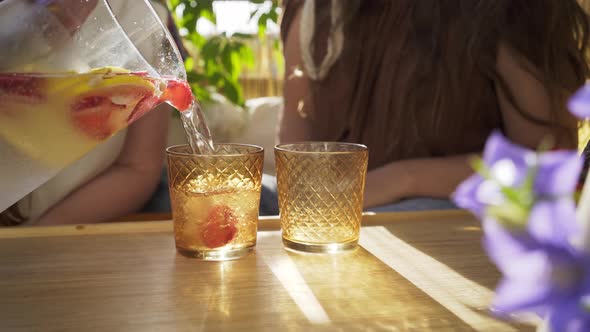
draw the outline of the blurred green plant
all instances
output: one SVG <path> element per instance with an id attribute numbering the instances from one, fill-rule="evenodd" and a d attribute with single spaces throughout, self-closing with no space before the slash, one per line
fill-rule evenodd
<path id="1" fill-rule="evenodd" d="M 224 33 L 208 37 L 201 35 L 196 28 L 198 19 L 205 19 L 216 25 L 216 15 L 213 9 L 213 3 L 221 0 L 167 0 L 167 4 L 178 27 L 189 55 L 185 60 L 185 65 L 187 72 L 187 78 L 196 97 L 202 102 L 212 101 L 212 93 L 217 92 L 224 96 L 231 102 L 237 105 L 243 106 L 245 102 L 242 89 L 238 80 L 243 68 L 252 68 L 255 63 L 253 51 L 246 41 L 250 39 L 257 38 L 262 41 L 266 40 L 266 31 L 270 22 L 277 23 L 279 18 L 280 0 L 249 0 L 248 2 L 260 5 L 251 12 L 250 19 L 256 20 L 258 28 L 257 34 L 234 33 L 230 35 Z M 275 50 L 279 48 L 278 39 L 274 44 Z M 265 2 L 269 2 L 271 6 L 262 6 Z"/>

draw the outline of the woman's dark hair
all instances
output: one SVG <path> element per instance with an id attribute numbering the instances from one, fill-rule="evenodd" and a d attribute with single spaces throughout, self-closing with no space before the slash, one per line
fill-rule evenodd
<path id="1" fill-rule="evenodd" d="M 479 67 L 500 85 L 512 103 L 522 116 L 535 123 L 552 127 L 557 130 L 562 129 L 558 113 L 565 108 L 567 98 L 590 77 L 590 55 L 589 51 L 590 25 L 589 17 L 584 9 L 589 6 L 586 0 L 469 0 L 455 1 L 421 0 L 412 2 L 412 31 L 425 51 L 421 54 L 426 57 L 435 57 L 440 51 L 446 41 L 443 35 L 448 34 L 454 25 L 461 26 L 464 31 L 467 50 L 472 61 L 477 61 Z M 521 109 L 510 90 L 496 71 L 496 54 L 489 54 L 490 49 L 497 49 L 499 41 L 504 43 L 516 56 L 522 67 L 527 70 L 546 87 L 551 101 L 552 118 L 548 121 L 537 118 Z M 383 4 L 383 1 L 346 0 L 342 1 L 343 9 L 341 24 L 348 25 L 349 29 L 354 27 L 355 16 L 365 11 L 370 11 Z M 430 69 L 423 67 L 416 67 L 417 71 Z M 411 77 L 423 77 L 423 74 L 417 73 Z M 456 68 L 462 67 L 462 63 L 455 63 Z M 421 84 L 417 81 L 408 84 Z M 446 88 L 461 88 L 459 86 Z"/>
<path id="2" fill-rule="evenodd" d="M 546 126 L 557 140 L 573 147 L 577 141 L 575 122 L 566 109 L 566 101 L 590 76 L 589 36 L 590 24 L 584 1 L 566 0 L 346 0 L 337 1 L 315 0 L 316 10 L 313 54 L 316 64 L 326 52 L 326 42 L 337 29 L 333 25 L 342 25 L 344 44 L 339 58 L 325 77 L 312 82 L 313 105 L 318 109 L 310 118 L 314 139 L 342 139 L 367 144 L 371 149 L 370 168 L 401 159 L 451 155 L 481 151 L 487 135 L 493 130 L 503 126 L 497 95 L 501 91 L 523 117 L 533 123 Z M 518 103 L 513 93 L 498 71 L 497 63 L 500 46 L 511 54 L 519 64 L 543 85 L 549 96 L 550 117 L 541 118 Z M 285 15 L 302 4 L 303 0 L 287 0 Z M 333 3 L 340 6 L 340 17 L 332 24 Z M 282 33 L 285 40 L 290 20 L 285 20 Z"/>

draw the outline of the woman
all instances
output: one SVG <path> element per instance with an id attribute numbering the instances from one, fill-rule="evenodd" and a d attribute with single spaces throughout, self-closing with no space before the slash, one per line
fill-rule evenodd
<path id="1" fill-rule="evenodd" d="M 472 172 L 469 166 L 470 155 L 481 152 L 486 139 L 492 130 L 501 129 L 512 141 L 535 149 L 543 139 L 551 136 L 556 148 L 577 148 L 577 122 L 565 109 L 565 100 L 588 78 L 588 17 L 576 0 L 536 0 L 524 1 L 502 0 L 402 0 L 342 1 L 286 0 L 282 28 L 286 64 L 285 105 L 280 123 L 279 138 L 281 142 L 312 140 L 366 143 L 370 152 L 369 169 L 366 182 L 365 207 L 377 210 L 427 209 L 453 207 L 447 199 L 458 184 Z"/>

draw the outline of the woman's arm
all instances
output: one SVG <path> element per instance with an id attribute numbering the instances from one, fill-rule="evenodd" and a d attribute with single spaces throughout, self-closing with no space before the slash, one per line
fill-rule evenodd
<path id="1" fill-rule="evenodd" d="M 425 197 L 448 198 L 458 185 L 474 172 L 469 165 L 469 160 L 473 155 L 459 155 L 453 156 L 436 158 L 414 159 L 403 160 L 389 163 L 379 168 L 369 171 L 366 178 L 364 204 L 365 208 L 388 204 L 409 197 Z"/>
<path id="2" fill-rule="evenodd" d="M 79 188 L 53 207 L 39 219 L 38 225 L 45 225 L 107 222 L 137 211 L 147 202 L 159 181 L 163 165 L 164 152 L 167 138 L 168 121 L 171 107 L 166 104 L 161 104 L 129 127 L 127 133 L 122 151 L 114 164 L 102 173 Z"/>

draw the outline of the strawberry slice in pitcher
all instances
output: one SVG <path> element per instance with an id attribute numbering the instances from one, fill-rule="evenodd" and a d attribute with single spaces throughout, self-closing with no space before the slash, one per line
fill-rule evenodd
<path id="1" fill-rule="evenodd" d="M 237 226 L 238 219 L 233 210 L 226 205 L 220 204 L 211 208 L 208 215 L 206 223 L 201 234 L 203 242 L 210 249 L 222 247 L 234 239 L 237 233 Z"/>
<path id="2" fill-rule="evenodd" d="M 146 96 L 138 102 L 134 109 L 128 117 L 127 121 L 128 125 L 137 120 L 156 106 L 159 102 L 159 98 L 156 96 Z"/>
<path id="3" fill-rule="evenodd" d="M 19 105 L 38 104 L 43 102 L 47 99 L 43 93 L 44 78 L 37 77 L 27 74 L 23 74 L 9 73 L 7 74 L 0 74 L 0 111 L 4 112 L 8 112 L 13 108 L 9 105 Z"/>
<path id="4" fill-rule="evenodd" d="M 0 74 L 0 96 L 20 96 L 32 101 L 41 101 L 45 98 L 42 93 L 42 88 L 43 78 L 38 76 L 34 76 L 30 74 L 6 73 L 8 74 Z"/>
<path id="5" fill-rule="evenodd" d="M 71 117 L 76 127 L 90 138 L 104 140 L 140 117 L 153 108 L 159 100 L 155 95 L 155 88 L 150 79 L 130 73 L 103 77 L 100 82 L 94 85 L 84 93 L 76 97 L 71 105 Z"/>
<path id="6" fill-rule="evenodd" d="M 124 109 L 126 106 L 114 104 L 109 97 L 103 96 L 90 96 L 79 99 L 71 105 L 72 111 L 71 115 L 76 127 L 82 130 L 88 137 L 103 141 L 105 139 L 114 133 L 113 127 L 111 128 L 109 119 L 114 111 Z"/>
<path id="7" fill-rule="evenodd" d="M 194 101 L 191 89 L 187 82 L 181 81 L 174 79 L 167 79 L 167 85 L 166 89 L 162 95 L 161 98 L 162 101 L 167 101 L 178 110 L 182 112 L 188 109 Z"/>

